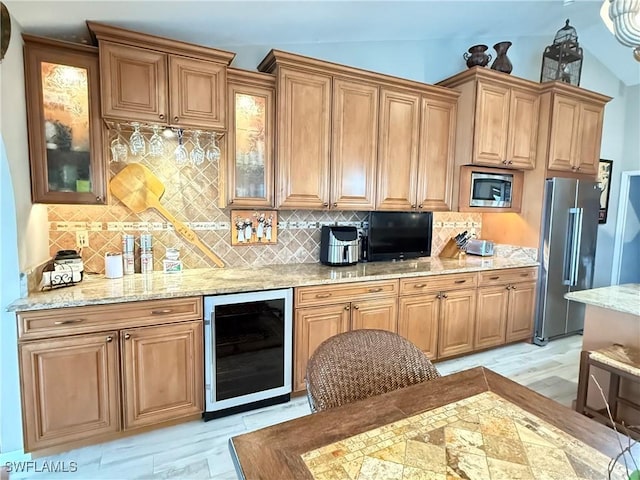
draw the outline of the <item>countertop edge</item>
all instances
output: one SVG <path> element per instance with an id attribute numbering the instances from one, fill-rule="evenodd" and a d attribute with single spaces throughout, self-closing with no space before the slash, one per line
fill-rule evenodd
<path id="1" fill-rule="evenodd" d="M 623 285 L 615 285 L 566 293 L 563 297 L 568 300 L 631 315 L 640 316 L 640 285 L 636 284 L 625 284 Z"/>
<path id="2" fill-rule="evenodd" d="M 36 292 L 14 301 L 5 308 L 10 312 L 25 312 L 60 308 L 115 304 L 151 300 L 237 293 L 276 289 L 385 280 L 464 273 L 472 273 L 491 270 L 500 270 L 540 266 L 538 261 L 520 259 L 503 259 L 508 265 L 459 264 L 448 266 L 439 266 L 435 271 L 423 270 L 381 273 L 358 276 L 349 276 L 350 272 L 346 267 L 326 267 L 315 264 L 301 264 L 297 267 L 288 265 L 289 269 L 295 270 L 303 265 L 313 269 L 322 269 L 323 278 L 309 274 L 308 278 L 269 280 L 268 287 L 260 278 L 256 280 L 227 281 L 223 278 L 216 280 L 224 282 L 224 286 L 206 287 L 189 287 L 182 290 L 179 285 L 185 277 L 197 277 L 200 273 L 204 276 L 224 275 L 230 273 L 257 273 L 248 269 L 191 269 L 178 274 L 164 274 L 160 271 L 149 274 L 136 274 L 117 279 L 108 280 L 102 276 L 88 277 L 77 285 L 45 292 Z M 75 295 L 88 285 L 105 287 L 104 295 L 99 298 L 82 298 Z M 125 293 L 125 281 L 141 284 L 146 281 L 154 285 L 150 291 L 130 294 Z M 109 287 L 117 290 L 119 294 L 111 294 L 107 291 Z M 348 274 L 339 278 L 331 278 L 332 274 L 341 275 Z M 285 266 L 273 265 L 271 269 Z M 389 268 L 394 268 L 394 264 L 388 264 Z"/>

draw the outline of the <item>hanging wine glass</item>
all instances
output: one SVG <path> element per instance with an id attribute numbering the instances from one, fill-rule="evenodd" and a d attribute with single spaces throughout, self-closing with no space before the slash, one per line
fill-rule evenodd
<path id="1" fill-rule="evenodd" d="M 134 156 L 143 155 L 145 154 L 145 142 L 143 137 L 140 131 L 140 123 L 135 122 L 131 124 L 133 126 L 134 130 L 130 137 L 129 142 L 131 152 Z"/>
<path id="2" fill-rule="evenodd" d="M 149 141 L 149 154 L 153 157 L 159 157 L 163 156 L 164 152 L 164 141 L 160 133 L 160 127 L 157 125 L 153 125 L 153 134 Z"/>
<path id="3" fill-rule="evenodd" d="M 186 148 L 183 144 L 183 130 L 179 128 L 177 132 L 178 138 L 178 145 L 175 150 L 174 155 L 176 164 L 181 167 L 185 165 L 189 160 L 189 153 Z"/>
<path id="4" fill-rule="evenodd" d="M 201 133 L 198 129 L 192 134 L 192 139 L 194 146 L 191 152 L 190 157 L 191 161 L 194 166 L 199 166 L 204 162 L 205 158 L 205 150 L 201 147 L 199 138 Z"/>
<path id="5" fill-rule="evenodd" d="M 120 141 L 121 139 L 120 125 L 118 123 L 117 127 L 117 131 L 116 138 L 112 141 L 110 146 L 111 150 L 111 162 L 115 163 L 120 162 L 126 162 L 128 155 L 128 150 L 127 146 Z"/>
<path id="6" fill-rule="evenodd" d="M 212 162 L 216 162 L 220 159 L 221 153 L 220 149 L 217 142 L 217 132 L 211 132 L 210 137 L 210 142 L 206 150 L 206 159 Z"/>

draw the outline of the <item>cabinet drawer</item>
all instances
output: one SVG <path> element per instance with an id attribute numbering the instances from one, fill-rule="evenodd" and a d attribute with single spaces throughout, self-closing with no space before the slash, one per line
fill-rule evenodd
<path id="1" fill-rule="evenodd" d="M 392 280 L 390 281 L 380 281 L 340 284 L 312 287 L 304 287 L 296 288 L 295 293 L 295 298 L 296 308 L 314 305 L 341 302 L 349 302 L 355 300 L 397 295 L 398 289 L 398 280 Z"/>
<path id="2" fill-rule="evenodd" d="M 526 267 L 524 268 L 505 269 L 499 270 L 494 270 L 479 272 L 478 277 L 478 282 L 479 286 L 504 285 L 514 283 L 536 280 L 538 269 L 537 267 Z"/>
<path id="3" fill-rule="evenodd" d="M 60 336 L 101 331 L 106 329 L 111 330 L 192 320 L 202 320 L 202 297 L 185 298 L 133 302 L 114 304 L 53 309 L 18 313 L 17 317 L 18 321 L 19 339 L 25 340 Z"/>
<path id="4" fill-rule="evenodd" d="M 465 273 L 463 274 L 435 275 L 431 276 L 406 279 L 400 279 L 400 295 L 411 295 L 435 291 L 447 291 L 465 288 L 476 288 L 476 273 Z"/>

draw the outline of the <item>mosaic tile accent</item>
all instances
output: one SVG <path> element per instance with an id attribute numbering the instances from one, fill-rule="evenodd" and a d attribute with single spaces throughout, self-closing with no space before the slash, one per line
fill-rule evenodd
<path id="1" fill-rule="evenodd" d="M 554 479 L 571 480 L 612 478 L 621 480 L 625 478 L 623 466 L 617 465 L 612 476 L 608 477 L 607 470 L 610 458 L 492 392 L 485 392 L 462 400 L 346 439 L 305 453 L 301 456 L 315 480 L 422 479 Z"/>
<path id="2" fill-rule="evenodd" d="M 218 164 L 207 162 L 198 167 L 190 165 L 178 168 L 171 153 L 163 157 L 155 158 L 147 155 L 138 159 L 153 172 L 166 187 L 161 199 L 162 204 L 180 220 L 188 224 L 202 241 L 221 257 L 228 267 L 248 267 L 272 264 L 317 263 L 319 258 L 320 230 L 322 225 L 352 225 L 365 230 L 368 212 L 336 211 L 279 211 L 279 236 L 278 245 L 230 246 L 230 207 L 222 209 L 217 208 L 218 192 Z M 161 270 L 165 250 L 171 247 L 180 249 L 180 256 L 185 269 L 211 267 L 212 263 L 200 250 L 182 239 L 165 219 L 153 209 L 135 214 L 113 197 L 107 206 L 93 206 L 50 205 L 48 209 L 50 253 L 53 257 L 58 250 L 75 248 L 75 231 L 88 230 L 89 245 L 82 253 L 86 272 L 104 273 L 104 254 L 110 251 L 121 251 L 121 233 L 132 233 L 137 237 L 147 230 L 153 234 L 154 250 L 154 270 Z M 481 227 L 481 214 L 435 212 L 434 217 L 432 256 L 437 256 L 448 239 L 461 231 L 475 229 L 479 236 Z M 115 174 L 126 165 L 120 162 L 110 164 L 110 175 Z M 166 152 L 172 152 L 177 148 L 175 141 L 166 141 Z M 190 139 L 186 139 L 187 149 L 191 148 Z M 111 131 L 109 142 L 116 137 Z M 137 259 L 136 272 L 141 268 Z M 135 157 L 129 156 L 130 163 Z"/>

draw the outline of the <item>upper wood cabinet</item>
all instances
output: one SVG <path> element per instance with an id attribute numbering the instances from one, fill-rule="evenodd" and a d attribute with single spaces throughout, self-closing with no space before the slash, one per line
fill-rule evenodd
<path id="1" fill-rule="evenodd" d="M 258 67 L 262 71 L 276 73 L 278 97 L 276 112 L 278 131 L 277 141 L 276 208 L 332 208 L 346 210 L 448 210 L 450 205 L 453 176 L 453 153 L 455 129 L 455 107 L 458 94 L 454 91 L 283 52 L 272 50 Z"/>
<path id="2" fill-rule="evenodd" d="M 375 180 L 378 138 L 378 102 L 379 89 L 374 83 L 338 78 L 333 78 L 331 146 L 330 197 L 331 207 L 344 210 L 373 210 L 374 204 Z"/>
<path id="3" fill-rule="evenodd" d="M 420 125 L 420 96 L 419 92 L 397 90 L 386 87 L 381 90 L 381 115 L 379 139 L 379 154 L 378 187 L 376 203 L 376 209 L 385 210 L 410 210 L 416 207 L 416 199 L 419 145 Z"/>
<path id="4" fill-rule="evenodd" d="M 220 162 L 218 193 L 220 201 L 219 206 L 224 209 L 227 205 L 253 207 L 274 207 L 274 147 L 275 131 L 274 127 L 275 107 L 275 77 L 271 75 L 229 68 L 228 73 L 228 84 L 227 117 L 229 121 L 229 129 L 227 137 L 227 163 Z"/>
<path id="5" fill-rule="evenodd" d="M 102 113 L 105 118 L 124 121 L 139 121 L 157 124 L 218 130 L 226 130 L 226 69 L 235 55 L 232 53 L 131 31 L 93 22 L 87 22 L 89 28 L 99 41 L 102 96 Z"/>
<path id="6" fill-rule="evenodd" d="M 533 169 L 535 165 L 537 141 L 539 106 L 538 84 L 533 82 L 481 67 L 475 67 L 442 81 L 437 84 L 458 90 L 461 94 L 458 106 L 456 165 L 472 164 L 522 169 Z"/>
<path id="7" fill-rule="evenodd" d="M 381 119 L 379 133 L 379 157 L 378 191 L 376 209 L 383 210 L 409 210 L 416 209 L 428 211 L 450 209 L 453 183 L 455 127 L 456 123 L 456 96 L 438 98 L 423 92 L 383 88 L 381 95 Z"/>
<path id="8" fill-rule="evenodd" d="M 24 44 L 25 86 L 27 113 L 32 199 L 34 203 L 104 204 L 106 200 L 105 165 L 102 147 L 102 133 L 99 102 L 99 77 L 98 50 L 94 47 L 49 39 L 23 34 Z"/>
<path id="9" fill-rule="evenodd" d="M 278 95 L 276 113 L 277 133 L 276 208 L 294 208 L 317 209 L 329 207 L 329 182 L 331 109 L 331 77 L 283 67 L 278 69 L 277 78 Z"/>
<path id="10" fill-rule="evenodd" d="M 543 139 L 549 138 L 542 150 L 548 161 L 547 166 L 548 170 L 577 173 L 595 176 L 598 171 L 604 111 L 605 104 L 609 101 L 609 97 L 560 82 L 549 82 L 542 85 L 542 96 L 543 106 L 542 115 L 549 126 L 542 133 Z"/>

